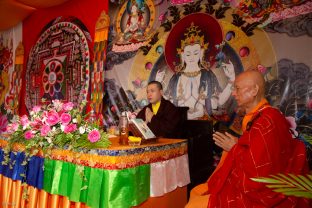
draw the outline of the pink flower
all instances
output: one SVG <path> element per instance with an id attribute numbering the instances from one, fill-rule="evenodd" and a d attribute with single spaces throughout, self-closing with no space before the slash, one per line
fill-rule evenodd
<path id="1" fill-rule="evenodd" d="M 66 113 L 62 113 L 61 118 L 61 123 L 64 124 L 68 124 L 71 120 L 72 119 L 70 114 Z"/>
<path id="2" fill-rule="evenodd" d="M 75 131 L 76 129 L 77 131 L 77 125 L 75 124 L 70 124 L 66 126 L 65 125 L 64 132 L 65 133 L 70 133 Z"/>
<path id="3" fill-rule="evenodd" d="M 59 116 L 57 112 L 53 111 L 52 111 L 48 113 L 47 116 L 46 123 L 51 126 L 52 126 L 58 123 L 59 121 Z"/>
<path id="4" fill-rule="evenodd" d="M 32 131 L 30 130 L 29 130 L 25 132 L 24 135 L 25 139 L 29 140 L 30 139 L 34 137 L 34 135 Z"/>
<path id="5" fill-rule="evenodd" d="M 48 111 L 43 111 L 42 116 L 43 118 L 47 118 L 48 116 Z"/>
<path id="6" fill-rule="evenodd" d="M 36 113 L 40 112 L 41 108 L 41 106 L 34 106 L 32 109 L 32 111 Z"/>
<path id="7" fill-rule="evenodd" d="M 24 115 L 20 118 L 21 124 L 23 127 L 27 127 L 29 125 L 30 121 L 28 119 L 27 115 Z"/>
<path id="8" fill-rule="evenodd" d="M 100 138 L 100 134 L 98 130 L 91 130 L 93 131 L 89 132 L 88 136 L 88 140 L 93 143 L 98 141 Z"/>
<path id="9" fill-rule="evenodd" d="M 42 125 L 42 121 L 38 118 L 37 117 L 34 121 L 30 122 L 30 127 L 31 125 L 32 129 L 37 130 L 39 130 Z"/>
<path id="10" fill-rule="evenodd" d="M 47 136 L 51 129 L 50 126 L 46 125 L 43 125 L 40 132 L 41 132 L 41 136 Z"/>
<path id="11" fill-rule="evenodd" d="M 74 106 L 75 105 L 71 102 L 70 102 L 63 104 L 63 110 L 68 111 L 72 110 Z"/>
<path id="12" fill-rule="evenodd" d="M 166 19 L 166 14 L 164 13 L 162 14 L 158 17 L 158 19 L 160 22 L 164 22 Z"/>
<path id="13" fill-rule="evenodd" d="M 9 134 L 14 133 L 16 130 L 17 132 L 17 130 L 19 126 L 20 125 L 16 123 L 12 123 L 7 125 L 7 129 L 6 129 Z"/>
<path id="14" fill-rule="evenodd" d="M 297 125 L 294 117 L 290 116 L 286 117 L 286 119 L 288 122 L 290 128 L 292 129 L 296 129 Z"/>
<path id="15" fill-rule="evenodd" d="M 287 123 L 288 121 L 289 127 L 290 129 L 293 134 L 293 137 L 295 137 L 299 134 L 298 133 L 296 130 L 297 126 L 295 118 L 291 116 L 287 116 L 289 117 L 286 117 Z"/>
<path id="16" fill-rule="evenodd" d="M 8 121 L 6 116 L 5 115 L 1 115 L 0 118 L 0 135 L 3 131 L 4 133 L 7 129 Z"/>
<path id="17" fill-rule="evenodd" d="M 258 71 L 262 74 L 265 74 L 267 70 L 267 68 L 262 65 L 258 65 L 257 67 Z"/>

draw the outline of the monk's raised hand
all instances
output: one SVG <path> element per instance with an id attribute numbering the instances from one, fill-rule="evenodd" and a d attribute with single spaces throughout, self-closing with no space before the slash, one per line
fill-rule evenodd
<path id="1" fill-rule="evenodd" d="M 220 132 L 215 132 L 213 135 L 213 140 L 214 140 L 216 145 L 220 147 L 224 150 L 226 151 L 230 151 L 235 144 L 237 143 L 238 139 L 238 138 L 226 132 L 225 134 Z"/>
<path id="2" fill-rule="evenodd" d="M 147 123 L 151 122 L 152 118 L 154 115 L 152 111 L 151 112 L 150 108 L 147 107 L 145 111 L 145 118 Z"/>

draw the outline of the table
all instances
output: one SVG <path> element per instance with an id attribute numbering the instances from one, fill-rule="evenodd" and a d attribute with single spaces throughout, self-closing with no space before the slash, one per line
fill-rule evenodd
<path id="1" fill-rule="evenodd" d="M 35 194 L 30 194 L 30 200 L 33 204 L 44 203 L 42 199 L 37 200 L 31 198 L 35 197 L 40 198 L 41 195 L 50 194 L 50 201 L 57 200 L 58 196 L 63 196 L 67 199 L 63 203 L 77 202 L 79 207 L 81 203 L 93 208 L 102 207 L 125 208 L 139 205 L 151 197 L 158 197 L 163 196 L 179 187 L 184 187 L 190 182 L 187 151 L 187 143 L 185 140 L 160 138 L 155 144 L 148 144 L 135 147 L 125 146 L 118 145 L 118 138 L 111 138 L 112 145 L 106 149 L 99 149 L 93 150 L 87 154 L 77 154 L 68 150 L 53 150 L 50 158 L 44 158 L 39 154 L 31 158 L 27 167 L 21 166 L 24 156 L 22 145 L 16 145 L 14 151 L 10 155 L 10 160 L 14 166 L 10 169 L 8 165 L 0 165 L 0 183 L 1 189 L 12 181 L 11 190 L 5 192 L 13 193 L 11 194 L 0 192 L 0 200 L 5 206 L 22 207 L 23 202 L 19 194 L 13 194 L 14 189 L 14 183 L 21 184 L 22 177 L 20 176 L 21 172 L 26 174 L 26 185 L 30 186 L 30 190 L 37 190 Z M 3 148 L 8 143 L 4 140 L 0 139 L 0 147 Z M 0 155 L 0 161 L 3 161 L 3 151 L 1 148 Z M 49 207 L 44 204 L 39 207 Z M 66 205 L 59 205 L 60 208 Z"/>

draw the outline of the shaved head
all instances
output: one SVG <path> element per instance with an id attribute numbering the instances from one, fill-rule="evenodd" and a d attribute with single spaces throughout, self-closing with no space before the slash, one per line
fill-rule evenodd
<path id="1" fill-rule="evenodd" d="M 265 81 L 263 76 L 259 71 L 255 70 L 249 70 L 243 72 L 236 77 L 234 84 L 234 89 L 233 93 L 232 93 L 236 100 L 238 104 L 238 106 L 243 107 L 246 111 L 247 112 L 257 105 L 264 97 L 265 95 Z"/>
<path id="2" fill-rule="evenodd" d="M 247 83 L 254 86 L 258 86 L 258 93 L 261 98 L 263 98 L 265 93 L 265 81 L 263 76 L 259 71 L 255 70 L 249 70 L 241 73 L 237 78 L 237 79 L 241 79 L 245 81 Z"/>

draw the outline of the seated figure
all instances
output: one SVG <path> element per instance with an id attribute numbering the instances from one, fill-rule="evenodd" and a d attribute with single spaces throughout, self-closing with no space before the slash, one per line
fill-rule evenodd
<path id="1" fill-rule="evenodd" d="M 216 132 L 213 136 L 214 142 L 224 150 L 220 163 L 206 184 L 202 184 L 194 188 L 191 192 L 191 196 L 189 202 L 185 207 L 190 208 L 212 207 L 221 208 L 244 207 L 250 208 L 255 207 L 261 207 L 265 208 L 270 207 L 299 207 L 297 208 L 311 207 L 308 199 L 289 196 L 274 192 L 264 184 L 252 181 L 251 178 L 264 177 L 274 174 L 283 173 L 304 174 L 308 173 L 308 168 L 305 147 L 301 141 L 293 138 L 289 131 L 289 124 L 280 111 L 270 106 L 264 96 L 265 81 L 261 73 L 257 71 L 245 71 L 238 76 L 235 80 L 232 94 L 235 98 L 239 107 L 244 109 L 246 113 L 242 125 L 243 134 L 239 139 L 227 133 Z"/>
<path id="2" fill-rule="evenodd" d="M 179 113 L 178 108 L 169 101 L 163 98 L 163 91 L 161 83 L 157 81 L 150 81 L 147 87 L 147 97 L 150 103 L 150 104 L 146 106 L 138 113 L 137 118 L 141 118 L 146 122 L 148 126 L 157 137 L 163 137 L 172 138 L 176 137 L 180 121 L 180 117 Z"/>

